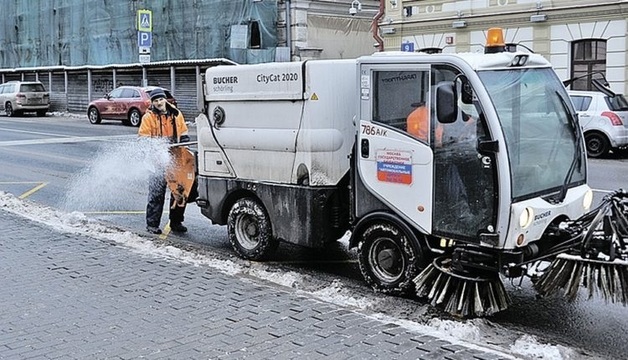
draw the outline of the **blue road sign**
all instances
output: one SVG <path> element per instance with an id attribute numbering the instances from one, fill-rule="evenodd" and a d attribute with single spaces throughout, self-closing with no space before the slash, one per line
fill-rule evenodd
<path id="1" fill-rule="evenodd" d="M 152 45 L 152 32 L 150 32 L 138 31 L 138 46 L 141 47 L 151 47 Z"/>
<path id="2" fill-rule="evenodd" d="M 414 43 L 411 42 L 401 43 L 401 51 L 408 52 L 414 52 Z"/>
<path id="3" fill-rule="evenodd" d="M 152 30 L 152 11 L 148 10 L 138 10 L 137 14 L 138 18 L 138 28 L 137 26 L 138 31 L 149 32 L 153 31 Z"/>

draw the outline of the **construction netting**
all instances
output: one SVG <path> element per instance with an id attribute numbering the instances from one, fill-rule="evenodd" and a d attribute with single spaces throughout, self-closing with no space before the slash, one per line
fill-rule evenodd
<path id="1" fill-rule="evenodd" d="M 277 1 L 228 0 L 31 0 L 3 0 L 0 21 L 0 68 L 12 68 L 62 65 L 71 66 L 139 63 L 140 45 L 147 45 L 150 61 L 159 61 L 216 58 L 227 58 L 240 63 L 253 63 L 274 61 L 277 44 Z M 150 31 L 139 34 L 138 10 L 150 10 Z"/>

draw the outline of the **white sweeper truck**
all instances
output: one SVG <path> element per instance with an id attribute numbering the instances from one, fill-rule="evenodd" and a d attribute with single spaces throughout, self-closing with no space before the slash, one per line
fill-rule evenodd
<path id="1" fill-rule="evenodd" d="M 627 193 L 621 190 L 608 194 L 597 208 L 591 209 L 594 194 L 587 184 L 587 159 L 577 115 L 564 87 L 549 62 L 540 55 L 527 52 L 505 52 L 501 29 L 490 29 L 484 53 L 436 54 L 385 52 L 350 60 L 327 60 L 210 67 L 205 73 L 204 98 L 205 113 L 197 118 L 198 151 L 197 156 L 198 203 L 202 213 L 216 224 L 226 225 L 233 249 L 243 258 L 261 261 L 282 241 L 310 247 L 325 247 L 350 231 L 349 247 L 357 247 L 359 266 L 366 282 L 376 290 L 391 294 L 416 295 L 456 316 L 485 316 L 505 309 L 510 301 L 501 279 L 531 276 L 540 294 L 562 293 L 572 300 L 581 289 L 625 305 L 628 301 L 628 216 Z"/>

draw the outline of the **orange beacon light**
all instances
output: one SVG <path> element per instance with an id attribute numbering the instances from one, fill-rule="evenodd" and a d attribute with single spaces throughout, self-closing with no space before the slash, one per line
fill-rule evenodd
<path id="1" fill-rule="evenodd" d="M 505 51 L 505 45 L 503 35 L 503 30 L 500 28 L 488 28 L 486 43 L 485 48 L 485 53 L 497 53 Z"/>

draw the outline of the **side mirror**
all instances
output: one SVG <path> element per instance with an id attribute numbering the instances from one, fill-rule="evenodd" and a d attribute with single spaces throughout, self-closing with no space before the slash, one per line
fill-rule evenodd
<path id="1" fill-rule="evenodd" d="M 470 83 L 469 82 L 466 78 L 467 77 L 461 77 L 461 100 L 463 104 L 472 104 L 473 102 L 473 90 Z"/>
<path id="2" fill-rule="evenodd" d="M 105 99 L 109 100 L 111 97 L 109 93 L 106 93 L 104 96 Z"/>
<path id="3" fill-rule="evenodd" d="M 436 117 L 440 123 L 449 124 L 456 121 L 458 113 L 457 96 L 454 82 L 448 82 L 442 82 L 437 85 L 436 94 Z"/>

